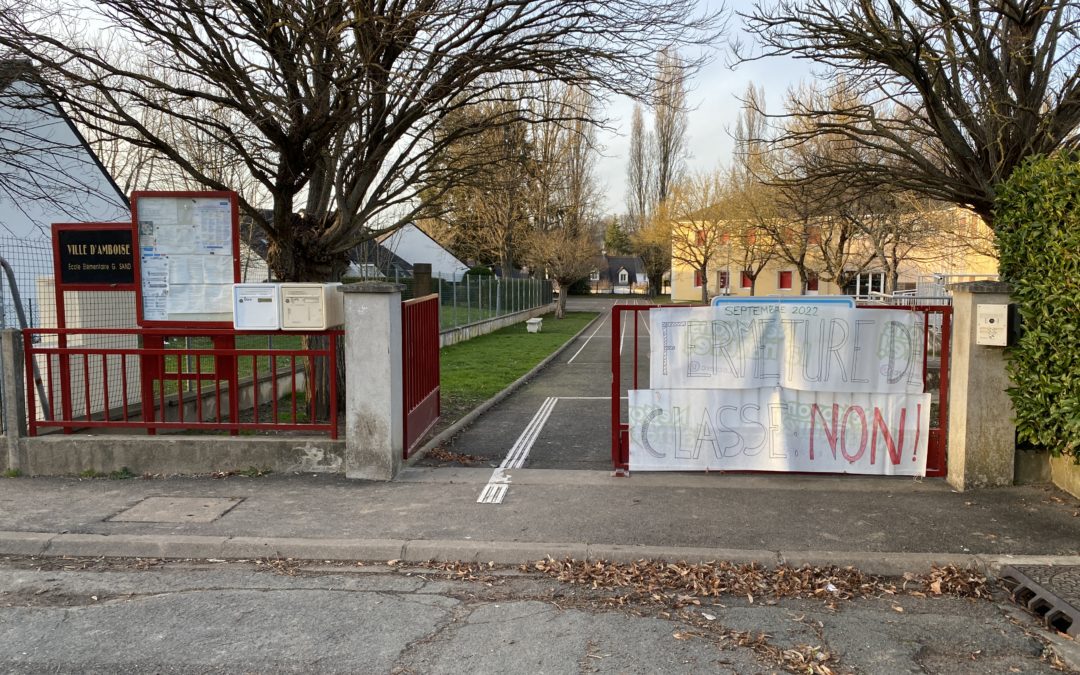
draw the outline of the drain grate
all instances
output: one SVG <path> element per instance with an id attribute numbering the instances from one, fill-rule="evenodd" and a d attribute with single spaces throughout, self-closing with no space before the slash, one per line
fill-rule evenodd
<path id="1" fill-rule="evenodd" d="M 1009 589 L 1013 600 L 1028 610 L 1041 617 L 1047 626 L 1075 638 L 1080 636 L 1080 566 L 1019 565 L 1003 567 L 999 576 Z"/>

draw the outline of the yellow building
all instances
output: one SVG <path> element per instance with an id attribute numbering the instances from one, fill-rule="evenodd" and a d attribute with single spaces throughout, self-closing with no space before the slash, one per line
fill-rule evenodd
<path id="1" fill-rule="evenodd" d="M 932 214 L 941 223 L 930 236 L 907 250 L 898 266 L 897 291 L 910 292 L 918 296 L 942 296 L 947 283 L 997 277 L 998 265 L 993 246 L 993 235 L 981 218 L 966 209 L 952 208 Z M 775 253 L 753 281 L 744 270 L 745 252 L 737 237 L 720 237 L 712 244 L 706 273 L 708 295 L 783 296 L 801 294 L 803 286 L 797 268 Z M 808 255 L 807 268 L 811 271 L 806 282 L 806 294 L 815 295 L 847 294 L 865 298 L 884 291 L 887 285 L 885 267 L 874 258 L 868 241 L 858 240 L 853 248 L 855 265 L 868 261 L 844 288 L 823 278 L 822 265 Z M 697 232 L 693 222 L 673 223 L 672 296 L 673 301 L 697 302 L 701 300 L 702 286 L 701 272 L 687 263 L 686 259 L 705 259 L 693 251 L 678 252 L 679 247 L 690 248 L 711 238 Z"/>

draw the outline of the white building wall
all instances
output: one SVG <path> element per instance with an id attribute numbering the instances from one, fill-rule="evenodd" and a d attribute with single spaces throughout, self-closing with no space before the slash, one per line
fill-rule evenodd
<path id="1" fill-rule="evenodd" d="M 53 102 L 45 99 L 37 84 L 17 81 L 0 91 L 0 254 L 13 265 L 25 308 L 37 307 L 37 280 L 52 275 L 51 228 L 52 223 L 91 222 L 130 222 L 130 214 L 121 194 L 83 144 L 82 140 Z M 15 325 L 10 292 L 4 292 L 0 299 L 5 325 Z"/>
<path id="2" fill-rule="evenodd" d="M 469 268 L 462 262 L 413 224 L 408 224 L 390 235 L 380 243 L 410 264 L 430 263 L 432 267 L 432 276 L 453 281 L 460 281 Z"/>
<path id="3" fill-rule="evenodd" d="M 35 84 L 15 82 L 0 93 L 0 194 L 0 234 L 24 238 L 49 239 L 51 224 L 55 222 L 130 222 L 129 211 L 114 185 L 84 146 L 81 139 L 51 101 L 45 102 Z M 37 102 L 33 107 L 27 107 L 27 100 Z"/>

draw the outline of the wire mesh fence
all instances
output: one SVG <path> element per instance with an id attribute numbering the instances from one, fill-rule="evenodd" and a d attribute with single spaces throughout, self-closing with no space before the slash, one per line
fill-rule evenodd
<path id="1" fill-rule="evenodd" d="M 431 279 L 431 292 L 440 295 L 440 330 L 446 330 L 547 305 L 555 301 L 552 281 L 529 278 L 504 279 L 493 276 L 464 275 L 460 281 L 437 278 Z M 416 298 L 415 280 L 411 277 L 395 276 L 391 277 L 380 277 L 376 280 L 394 282 L 403 285 L 402 300 Z"/>
<path id="2" fill-rule="evenodd" d="M 6 260 L 12 269 L 23 309 L 29 327 L 39 327 L 48 322 L 55 324 L 55 306 L 44 308 L 38 294 L 38 287 L 44 285 L 52 288 L 53 266 L 52 246 L 50 241 L 18 238 L 14 237 L 0 237 L 0 256 Z M 5 274 L 0 282 L 0 328 L 20 328 L 13 290 Z"/>
<path id="3" fill-rule="evenodd" d="M 431 280 L 440 298 L 440 329 L 444 330 L 523 311 L 546 305 L 553 301 L 552 284 L 548 281 L 533 279 L 500 279 L 495 277 L 465 276 L 461 281 Z"/>

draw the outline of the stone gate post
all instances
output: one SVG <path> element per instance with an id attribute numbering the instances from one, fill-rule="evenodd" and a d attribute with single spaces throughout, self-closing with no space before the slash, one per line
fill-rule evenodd
<path id="1" fill-rule="evenodd" d="M 953 329 L 948 410 L 947 482 L 958 489 L 1013 485 L 1016 453 L 1014 411 L 1006 390 L 1010 385 L 1003 346 L 976 345 L 978 305 L 1007 305 L 1009 301 L 1009 286 L 1004 282 L 977 281 L 954 284 L 949 287 L 953 296 Z"/>
<path id="2" fill-rule="evenodd" d="M 345 471 L 348 478 L 391 481 L 401 468 L 403 459 L 403 387 L 401 294 L 404 285 L 382 282 L 360 282 L 339 287 L 344 294 L 346 390 L 346 436 Z"/>

